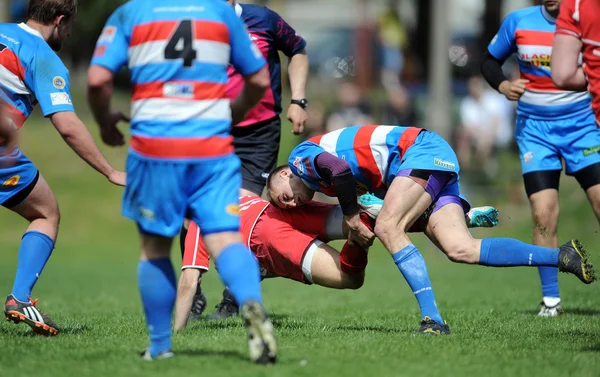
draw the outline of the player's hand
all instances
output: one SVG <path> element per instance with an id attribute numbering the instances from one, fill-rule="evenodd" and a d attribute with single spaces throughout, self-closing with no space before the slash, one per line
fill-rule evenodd
<path id="1" fill-rule="evenodd" d="M 292 133 L 296 135 L 299 135 L 303 133 L 308 117 L 307 113 L 305 109 L 298 105 L 292 104 L 289 108 L 287 114 L 287 119 L 291 122 L 293 126 Z"/>
<path id="2" fill-rule="evenodd" d="M 110 182 L 116 185 L 121 186 L 125 186 L 126 184 L 126 173 L 121 171 L 115 170 L 113 170 L 107 177 Z"/>
<path id="3" fill-rule="evenodd" d="M 503 94 L 508 100 L 515 101 L 519 100 L 525 91 L 527 82 L 528 84 L 530 80 L 522 79 L 517 79 L 513 81 L 507 80 L 501 83 L 499 87 L 499 92 Z"/>
<path id="4" fill-rule="evenodd" d="M 349 228 L 348 241 L 352 244 L 356 243 L 365 248 L 367 248 L 372 245 L 375 237 L 375 234 L 368 229 L 362 222 L 360 218 L 359 214 L 351 216 L 344 216 L 344 220 Z"/>
<path id="5" fill-rule="evenodd" d="M 109 115 L 107 123 L 100 126 L 100 131 L 101 137 L 104 143 L 110 146 L 121 146 L 125 144 L 124 136 L 122 132 L 117 128 L 117 124 L 122 121 L 127 122 L 131 120 L 121 112 L 116 112 Z"/>

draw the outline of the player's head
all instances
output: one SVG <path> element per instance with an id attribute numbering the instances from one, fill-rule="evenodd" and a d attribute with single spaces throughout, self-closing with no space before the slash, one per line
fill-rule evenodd
<path id="1" fill-rule="evenodd" d="M 542 0 L 543 5 L 548 12 L 553 15 L 557 16 L 559 11 L 561 0 Z"/>
<path id="2" fill-rule="evenodd" d="M 45 38 L 50 47 L 56 51 L 60 50 L 65 39 L 70 35 L 77 13 L 78 0 L 29 0 L 27 12 L 27 19 L 43 26 L 46 28 Z"/>
<path id="3" fill-rule="evenodd" d="M 293 174 L 291 170 L 286 164 L 275 169 L 269 176 L 267 180 L 267 190 L 271 201 L 281 208 L 292 208 L 303 205 L 312 200 L 315 192 L 304 184 L 301 179 Z"/>
<path id="4" fill-rule="evenodd" d="M 233 6 L 235 5 L 236 1 L 234 0 L 227 0 L 227 3 Z"/>

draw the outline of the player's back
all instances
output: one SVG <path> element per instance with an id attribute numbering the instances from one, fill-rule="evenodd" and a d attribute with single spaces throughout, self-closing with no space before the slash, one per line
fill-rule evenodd
<path id="1" fill-rule="evenodd" d="M 521 115 L 541 119 L 569 117 L 576 113 L 589 110 L 591 99 L 587 92 L 576 92 L 562 90 L 556 87 L 552 80 L 550 67 L 554 35 L 556 28 L 556 20 L 546 12 L 544 6 L 534 6 L 517 11 L 510 15 L 514 30 L 514 37 L 516 45 L 521 78 L 529 80 L 525 92 L 518 101 L 517 112 Z"/>
<path id="2" fill-rule="evenodd" d="M 48 80 L 43 84 L 50 84 L 55 88 L 57 93 L 46 93 L 50 98 L 40 98 L 41 101 L 51 101 L 52 105 L 60 105 L 61 101 L 70 103 L 70 98 L 58 92 L 65 88 L 66 80 L 59 76 L 53 77 L 51 68 L 44 71 L 38 69 L 36 75 L 36 65 L 45 63 L 49 65 L 57 62 L 58 58 L 38 32 L 23 24 L 16 24 L 2 23 L 0 27 L 0 97 L 6 104 L 5 110 L 10 121 L 18 128 L 22 126 L 30 115 L 38 101 L 35 96 L 36 86 L 42 84 L 33 81 L 40 80 Z M 39 61 L 45 57 L 55 55 L 53 61 Z"/>

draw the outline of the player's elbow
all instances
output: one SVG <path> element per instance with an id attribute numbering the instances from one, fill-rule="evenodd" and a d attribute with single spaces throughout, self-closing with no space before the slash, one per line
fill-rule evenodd
<path id="1" fill-rule="evenodd" d="M 107 69 L 103 67 L 96 65 L 92 65 L 88 71 L 87 84 L 89 89 L 99 89 L 111 84 L 113 80 L 113 73 Z"/>
<path id="2" fill-rule="evenodd" d="M 570 79 L 570 75 L 569 75 L 562 70 L 554 70 L 553 68 L 552 73 L 552 80 L 555 85 L 559 88 L 565 88 L 569 86 Z"/>
<path id="3" fill-rule="evenodd" d="M 267 65 L 257 72 L 251 75 L 246 78 L 246 84 L 251 86 L 258 90 L 262 91 L 266 91 L 270 84 L 269 71 L 268 73 Z"/>

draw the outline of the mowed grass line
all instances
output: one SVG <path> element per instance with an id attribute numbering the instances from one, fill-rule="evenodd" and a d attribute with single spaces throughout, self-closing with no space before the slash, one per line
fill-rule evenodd
<path id="1" fill-rule="evenodd" d="M 56 319 L 64 332 L 56 338 L 34 337 L 26 325 L 0 324 L 0 376 L 30 375 L 43 376 L 177 376 L 189 374 L 212 376 L 519 376 L 600 376 L 600 290 L 597 285 L 585 286 L 572 276 L 561 275 L 561 290 L 567 315 L 552 320 L 535 317 L 540 294 L 537 270 L 529 268 L 498 269 L 452 264 L 422 236 L 415 236 L 415 243 L 423 250 L 441 311 L 453 330 L 452 336 L 439 338 L 416 335 L 419 318 L 417 304 L 407 285 L 379 243 L 371 251 L 365 286 L 357 291 L 336 291 L 306 286 L 279 278 L 263 282 L 265 301 L 276 325 L 281 351 L 279 364 L 272 367 L 253 366 L 248 362 L 244 328 L 237 318 L 220 323 L 198 322 L 174 337 L 174 348 L 179 357 L 164 362 L 142 363 L 134 352 L 147 346 L 146 333 L 136 282 L 138 243 L 134 225 L 120 216 L 121 189 L 112 186 L 103 178 L 86 167 L 65 145 L 49 123 L 36 119 L 24 128 L 23 149 L 40 168 L 57 195 L 62 211 L 61 235 L 54 254 L 34 291 L 34 297 L 40 297 L 40 308 Z M 560 239 L 577 236 L 586 244 L 598 265 L 598 225 L 578 185 L 567 178 L 561 188 L 562 209 Z M 6 211 L 0 211 L 0 247 L 3 253 L 0 265 L 0 293 L 6 294 L 10 291 L 18 254 L 19 239 L 27 223 Z M 497 229 L 475 231 L 480 236 L 512 236 L 527 242 L 531 238 L 528 208 L 501 207 L 501 225 Z M 210 311 L 218 301 L 223 286 L 212 270 L 204 280 Z M 123 167 L 125 150 L 102 148 L 116 167 Z M 180 261 L 175 247 L 173 257 L 175 265 Z"/>

